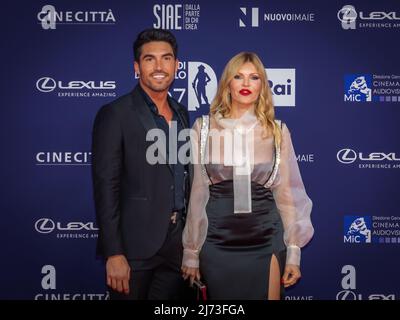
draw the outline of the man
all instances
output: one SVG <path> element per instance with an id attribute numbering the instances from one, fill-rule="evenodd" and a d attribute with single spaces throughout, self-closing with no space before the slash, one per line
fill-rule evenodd
<path id="1" fill-rule="evenodd" d="M 189 193 L 188 168 L 179 162 L 175 164 L 168 163 L 168 142 L 172 127 L 177 127 L 178 131 L 189 127 L 188 112 L 184 107 L 168 96 L 168 90 L 173 81 L 178 67 L 176 38 L 166 30 L 148 29 L 140 33 L 134 43 L 135 71 L 139 76 L 139 83 L 131 93 L 123 96 L 100 109 L 94 122 L 92 154 L 93 178 L 97 223 L 99 227 L 98 251 L 106 260 L 107 285 L 111 288 L 110 299 L 179 299 L 183 283 L 180 271 L 182 255 L 182 217 Z M 146 157 L 146 152 L 153 142 L 145 140 L 147 133 L 153 129 L 160 129 L 165 135 L 166 163 L 151 164 Z M 175 140 L 175 149 L 183 144 Z"/>

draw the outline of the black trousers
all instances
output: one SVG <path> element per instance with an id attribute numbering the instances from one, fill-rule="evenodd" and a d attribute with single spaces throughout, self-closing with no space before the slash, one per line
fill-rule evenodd
<path id="1" fill-rule="evenodd" d="M 131 268 L 130 287 L 130 293 L 126 295 L 110 289 L 110 300 L 178 300 L 189 299 L 187 294 L 188 286 L 183 280 L 181 273 L 181 267 L 183 251 L 182 240 L 183 223 L 182 219 L 178 219 L 175 223 L 170 223 L 166 239 L 163 245 L 154 257 L 144 260 L 128 260 Z"/>

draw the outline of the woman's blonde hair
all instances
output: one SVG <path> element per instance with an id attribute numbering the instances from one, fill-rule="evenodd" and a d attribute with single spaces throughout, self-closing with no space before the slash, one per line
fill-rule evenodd
<path id="1" fill-rule="evenodd" d="M 276 142 L 279 144 L 281 140 L 281 131 L 279 126 L 275 122 L 275 116 L 274 107 L 272 99 L 272 93 L 268 83 L 268 79 L 265 70 L 264 65 L 256 54 L 252 52 L 241 52 L 230 59 L 230 60 L 225 67 L 219 83 L 217 93 L 211 105 L 210 110 L 211 115 L 215 115 L 218 111 L 224 118 L 231 116 L 231 96 L 229 90 L 229 85 L 231 81 L 237 73 L 240 67 L 247 62 L 252 63 L 255 67 L 260 77 L 261 83 L 261 89 L 259 97 L 255 104 L 255 115 L 265 130 L 265 138 L 272 132 Z"/>

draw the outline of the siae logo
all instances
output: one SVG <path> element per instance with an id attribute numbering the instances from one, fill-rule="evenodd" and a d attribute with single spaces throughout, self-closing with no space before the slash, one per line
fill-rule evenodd
<path id="1" fill-rule="evenodd" d="M 153 7 L 153 13 L 155 20 L 153 24 L 153 28 L 157 29 L 174 30 L 191 30 L 193 31 L 199 29 L 200 15 L 200 5 L 191 3 L 192 4 L 155 4 Z"/>
<path id="2" fill-rule="evenodd" d="M 157 21 L 153 23 L 153 27 L 157 29 L 176 30 L 182 30 L 183 18 L 183 11 L 182 4 L 174 4 L 176 5 L 169 4 L 167 5 L 163 4 L 161 5 L 156 3 L 153 7 L 153 14 Z"/>

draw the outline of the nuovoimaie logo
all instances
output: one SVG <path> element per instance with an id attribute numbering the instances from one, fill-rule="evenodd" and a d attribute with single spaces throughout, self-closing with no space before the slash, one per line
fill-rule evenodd
<path id="1" fill-rule="evenodd" d="M 368 74 L 362 74 L 364 75 L 356 74 L 352 74 L 348 75 L 345 75 L 344 82 L 345 82 L 344 87 L 344 101 L 359 102 L 368 102 L 372 101 L 372 76 Z"/>
<path id="2" fill-rule="evenodd" d="M 259 8 L 250 8 L 247 10 L 248 8 L 244 7 L 240 7 L 241 15 L 242 15 L 240 19 L 239 17 L 239 27 L 245 27 L 250 24 L 249 22 L 251 22 L 251 25 L 253 27 L 258 27 L 259 25 Z M 249 16 L 246 15 L 249 13 Z M 251 14 L 251 18 L 250 16 Z"/>
<path id="3" fill-rule="evenodd" d="M 371 233 L 372 220 L 370 216 L 344 216 L 344 243 L 371 243 Z"/>

